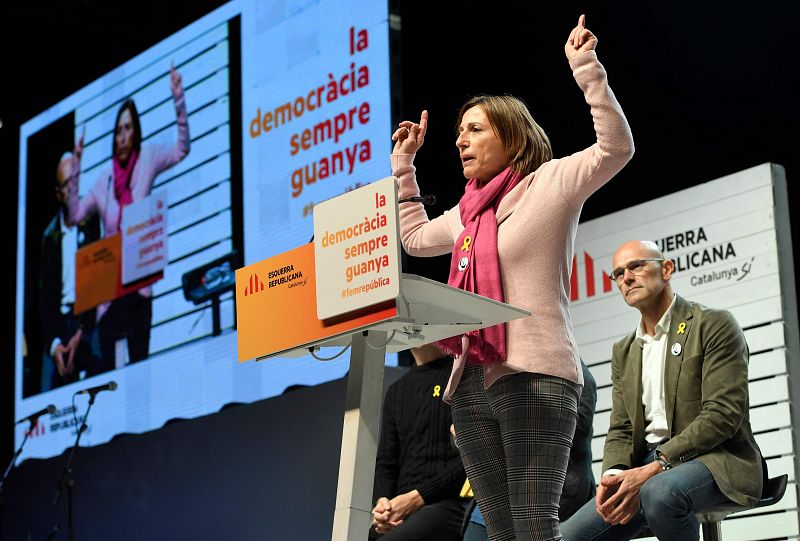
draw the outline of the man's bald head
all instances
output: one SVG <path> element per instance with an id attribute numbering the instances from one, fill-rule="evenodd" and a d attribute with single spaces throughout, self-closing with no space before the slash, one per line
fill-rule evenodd
<path id="1" fill-rule="evenodd" d="M 614 257 L 615 261 L 619 252 L 628 252 L 641 254 L 649 258 L 655 258 L 666 259 L 666 257 L 655 242 L 647 240 L 631 240 L 621 245 L 615 253 Z"/>
<path id="2" fill-rule="evenodd" d="M 616 251 L 613 257 L 613 270 L 612 274 L 626 303 L 640 310 L 659 309 L 672 297 L 670 282 L 675 267 L 673 262 L 667 259 L 655 242 L 644 240 L 631 240 L 621 245 Z"/>
<path id="3" fill-rule="evenodd" d="M 71 181 L 77 172 L 77 165 L 72 152 L 65 152 L 59 161 L 56 173 L 56 198 L 65 208 L 68 203 L 68 198 Z"/>

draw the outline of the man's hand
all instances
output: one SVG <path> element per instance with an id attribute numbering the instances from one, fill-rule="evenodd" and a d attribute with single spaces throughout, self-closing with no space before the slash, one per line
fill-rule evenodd
<path id="1" fill-rule="evenodd" d="M 68 354 L 68 350 L 62 343 L 56 346 L 54 354 L 54 361 L 59 375 L 64 379 L 71 371 L 67 371 L 67 366 L 65 358 Z"/>
<path id="2" fill-rule="evenodd" d="M 70 339 L 66 347 L 66 366 L 68 373 L 72 373 L 74 369 L 74 361 L 76 353 L 80 344 L 80 341 L 82 337 L 82 329 L 79 328 L 75 333 Z"/>
<path id="3" fill-rule="evenodd" d="M 377 533 L 385 533 L 403 523 L 404 519 L 423 507 L 425 503 L 419 492 L 416 489 L 409 492 L 396 496 L 390 500 L 385 497 L 379 498 L 372 512 L 373 516 L 373 525 Z"/>
<path id="4" fill-rule="evenodd" d="M 372 525 L 377 533 L 384 534 L 401 523 L 402 521 L 391 520 L 392 512 L 392 506 L 390 500 L 386 497 L 380 497 L 372 511 L 373 517 Z"/>
<path id="5" fill-rule="evenodd" d="M 604 515 L 602 510 L 604 505 L 608 500 L 612 496 L 618 491 L 620 480 L 617 480 L 615 474 L 610 474 L 602 476 L 600 484 L 597 485 L 595 500 L 596 510 L 603 520 L 607 522 L 607 517 Z"/>
<path id="6" fill-rule="evenodd" d="M 390 503 L 392 508 L 392 512 L 391 515 L 394 520 L 401 520 L 406 518 L 424 506 L 425 502 L 419 492 L 416 489 L 404 494 L 401 494 L 392 499 Z"/>
<path id="7" fill-rule="evenodd" d="M 607 475 L 602 478 L 598 490 L 598 494 L 596 498 L 597 511 L 604 521 L 612 525 L 627 524 L 635 515 L 639 511 L 640 501 L 639 495 L 642 485 L 649 479 L 662 471 L 660 465 L 654 462 L 641 467 L 629 469 L 614 475 Z M 600 502 L 601 489 L 605 495 L 604 502 Z M 613 494 L 609 496 L 608 490 L 614 490 Z"/>

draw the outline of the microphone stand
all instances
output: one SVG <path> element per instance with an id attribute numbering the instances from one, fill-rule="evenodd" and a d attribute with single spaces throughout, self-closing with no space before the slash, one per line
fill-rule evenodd
<path id="1" fill-rule="evenodd" d="M 87 428 L 86 421 L 95 400 L 96 392 L 91 392 L 86 412 L 77 430 L 76 439 L 64 467 L 61 480 L 59 481 L 57 491 L 52 503 L 54 507 L 57 505 L 61 494 L 65 488 L 67 492 L 67 513 L 68 541 L 74 541 L 73 502 L 73 488 L 76 483 L 72 474 L 71 464 L 82 435 Z M 51 538 L 58 532 L 59 526 L 55 525 L 48 538 Z"/>
<path id="2" fill-rule="evenodd" d="M 10 462 L 6 468 L 2 477 L 0 480 L 0 541 L 3 539 L 2 517 L 2 511 L 5 506 L 5 493 L 4 491 L 5 483 L 22 451 L 27 440 L 34 428 L 38 425 L 39 420 L 37 417 L 35 420 L 31 420 L 29 429 L 24 433 L 24 437 L 20 445 Z"/>

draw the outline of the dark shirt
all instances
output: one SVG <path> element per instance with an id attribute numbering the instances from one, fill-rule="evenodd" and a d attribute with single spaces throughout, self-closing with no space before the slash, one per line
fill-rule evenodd
<path id="1" fill-rule="evenodd" d="M 417 489 L 427 505 L 445 499 L 459 497 L 460 490 L 466 478 L 459 454 L 451 443 L 450 428 L 452 421 L 450 407 L 442 399 L 452 367 L 452 358 L 445 357 L 420 366 L 414 366 L 388 389 L 384 402 L 379 445 L 377 454 L 374 493 L 375 499 L 382 497 L 390 498 Z"/>
<path id="2" fill-rule="evenodd" d="M 595 481 L 592 469 L 592 453 L 591 446 L 593 434 L 593 420 L 597 397 L 596 381 L 587 366 L 581 361 L 584 379 L 584 384 L 578 405 L 577 423 L 573 439 L 565 481 L 560 499 L 559 520 L 564 521 L 595 495 Z"/>

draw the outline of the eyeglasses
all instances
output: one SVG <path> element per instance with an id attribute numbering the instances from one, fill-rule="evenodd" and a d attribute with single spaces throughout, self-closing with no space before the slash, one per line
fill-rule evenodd
<path id="1" fill-rule="evenodd" d="M 631 261 L 624 267 L 619 267 L 613 270 L 609 275 L 610 279 L 614 281 L 618 281 L 623 277 L 626 270 L 631 272 L 633 274 L 638 274 L 642 272 L 646 263 L 649 262 L 662 262 L 666 260 L 663 258 L 645 258 Z"/>

